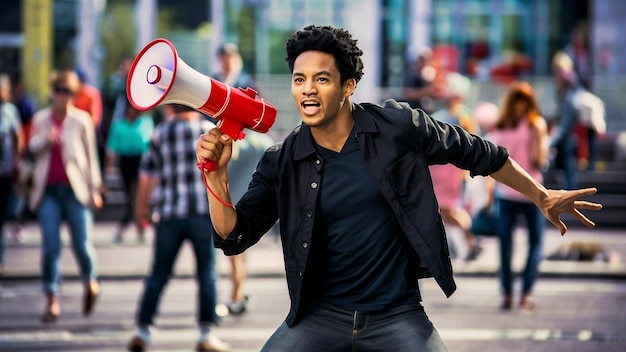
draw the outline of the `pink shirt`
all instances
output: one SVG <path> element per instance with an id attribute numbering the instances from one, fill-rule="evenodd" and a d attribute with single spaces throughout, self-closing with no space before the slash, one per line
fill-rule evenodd
<path id="1" fill-rule="evenodd" d="M 458 168 L 452 164 L 445 164 L 443 165 L 430 165 L 429 168 L 433 184 L 434 192 L 440 208 L 447 209 L 452 209 L 460 207 L 463 193 L 462 184 L 463 186 L 463 170 Z"/>
<path id="2" fill-rule="evenodd" d="M 65 170 L 61 152 L 61 146 L 62 142 L 60 136 L 60 131 L 62 127 L 62 124 L 57 117 L 53 115 L 51 121 L 52 119 L 52 126 L 58 130 L 57 139 L 53 143 L 51 147 L 50 160 L 50 166 L 48 176 L 47 184 L 50 185 L 56 184 L 69 185 L 69 181 Z"/>
<path id="3" fill-rule="evenodd" d="M 488 133 L 486 138 L 498 145 L 504 146 L 508 150 L 510 157 L 516 161 L 532 178 L 543 184 L 543 176 L 540 170 L 534 166 L 531 153 L 533 149 L 532 144 L 533 137 L 531 127 L 528 122 L 521 122 L 516 128 L 508 129 L 496 129 Z M 531 202 L 525 196 L 513 189 L 501 183 L 496 183 L 496 193 L 499 197 L 510 200 Z"/>

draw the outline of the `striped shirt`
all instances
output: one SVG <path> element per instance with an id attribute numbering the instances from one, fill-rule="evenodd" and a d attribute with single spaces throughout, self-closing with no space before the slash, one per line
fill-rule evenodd
<path id="1" fill-rule="evenodd" d="M 196 160 L 195 145 L 199 136 L 215 126 L 205 118 L 201 117 L 197 119 L 189 121 L 177 118 L 164 121 L 156 127 L 147 151 L 142 157 L 140 168 L 140 173 L 150 175 L 158 180 L 152 195 L 153 212 L 157 214 L 161 220 L 178 219 L 196 215 L 208 215 L 208 204 L 205 186 L 200 172 L 196 166 Z"/>

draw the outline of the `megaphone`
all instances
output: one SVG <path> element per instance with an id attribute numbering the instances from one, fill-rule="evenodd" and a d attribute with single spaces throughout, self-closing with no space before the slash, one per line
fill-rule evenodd
<path id="1" fill-rule="evenodd" d="M 150 42 L 142 49 L 134 60 L 130 69 L 126 85 L 127 96 L 131 105 L 136 109 L 142 111 L 152 109 L 158 105 L 175 103 L 189 106 L 218 120 L 217 127 L 223 133 L 228 134 L 234 141 L 245 138 L 244 127 L 262 133 L 267 132 L 274 122 L 276 117 L 276 109 L 269 103 L 257 96 L 257 92 L 250 88 L 234 88 L 224 83 L 199 73 L 180 59 L 174 46 L 171 42 L 163 38 L 159 38 Z M 210 163 L 204 167 L 210 171 L 216 168 L 216 163 Z"/>

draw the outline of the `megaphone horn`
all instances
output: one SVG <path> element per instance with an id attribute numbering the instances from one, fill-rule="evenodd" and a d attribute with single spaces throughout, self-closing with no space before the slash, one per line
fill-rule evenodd
<path id="1" fill-rule="evenodd" d="M 163 38 L 158 38 L 147 44 L 136 57 L 129 72 L 127 83 L 127 94 L 130 104 L 138 110 L 143 111 L 151 109 L 158 105 L 175 103 L 188 106 L 219 120 L 217 125 L 220 130 L 235 140 L 244 138 L 243 128 L 248 128 L 260 132 L 267 132 L 274 122 L 276 117 L 276 109 L 270 104 L 259 98 L 254 90 L 249 88 L 235 88 L 197 72 L 180 59 L 175 48 L 171 42 Z"/>

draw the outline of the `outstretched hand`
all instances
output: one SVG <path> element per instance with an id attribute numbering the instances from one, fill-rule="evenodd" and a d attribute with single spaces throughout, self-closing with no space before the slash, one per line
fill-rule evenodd
<path id="1" fill-rule="evenodd" d="M 586 227 L 593 228 L 596 224 L 580 212 L 580 209 L 597 210 L 603 209 L 601 204 L 577 199 L 580 197 L 594 194 L 598 191 L 595 187 L 575 190 L 555 190 L 549 189 L 547 197 L 542 201 L 539 207 L 546 218 L 560 230 L 561 236 L 567 232 L 567 227 L 560 218 L 561 214 L 566 213 L 572 214 L 582 222 Z"/>

